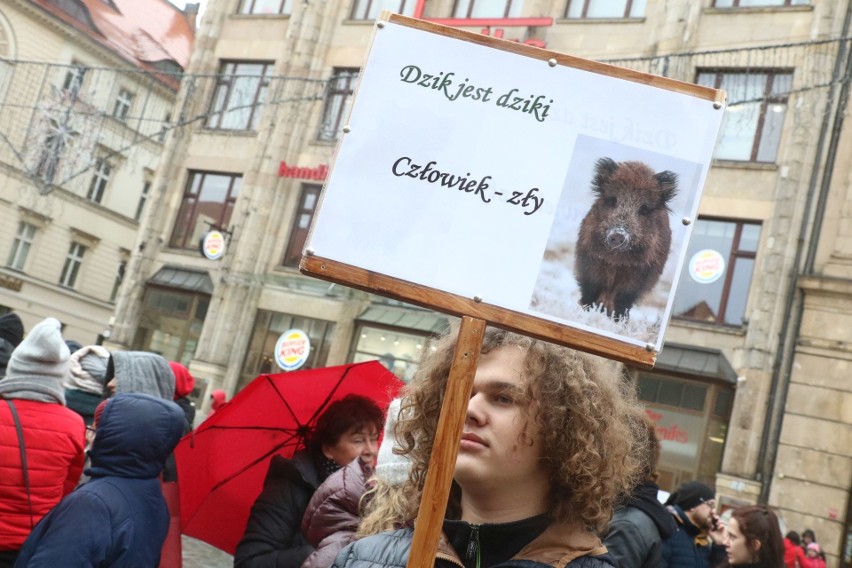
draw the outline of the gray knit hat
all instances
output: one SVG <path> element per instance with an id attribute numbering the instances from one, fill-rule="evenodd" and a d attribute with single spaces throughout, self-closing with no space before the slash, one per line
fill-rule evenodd
<path id="1" fill-rule="evenodd" d="M 402 485 L 408 479 L 411 467 L 411 462 L 408 456 L 404 456 L 393 453 L 393 449 L 396 445 L 395 428 L 401 410 L 401 399 L 394 399 L 389 405 L 386 418 L 383 439 L 379 449 L 375 471 L 375 477 L 385 481 L 394 486 Z"/>
<path id="2" fill-rule="evenodd" d="M 0 381 L 0 393 L 9 394 L 11 398 L 20 398 L 65 404 L 63 384 L 69 372 L 70 351 L 62 339 L 60 322 L 54 318 L 47 318 L 35 326 L 13 352 L 8 363 L 6 378 Z"/>

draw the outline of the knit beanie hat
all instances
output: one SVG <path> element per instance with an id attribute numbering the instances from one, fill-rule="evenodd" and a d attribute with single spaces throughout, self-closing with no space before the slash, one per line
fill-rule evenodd
<path id="1" fill-rule="evenodd" d="M 13 352 L 7 367 L 7 377 L 0 382 L 0 394 L 7 394 L 9 398 L 25 399 L 65 404 L 63 384 L 69 372 L 70 351 L 61 337 L 61 323 L 54 318 L 47 318 L 34 327 Z"/>
<path id="2" fill-rule="evenodd" d="M 682 484 L 667 500 L 667 504 L 673 504 L 679 506 L 683 511 L 687 511 L 701 504 L 715 499 L 715 492 L 708 486 L 698 481 L 690 481 Z"/>
<path id="3" fill-rule="evenodd" d="M 107 365 L 110 355 L 104 347 L 96 345 L 82 347 L 70 355 L 70 372 L 64 383 L 65 388 L 82 391 L 101 396 L 104 390 Z"/>
<path id="4" fill-rule="evenodd" d="M 4 339 L 10 343 L 13 347 L 17 347 L 23 339 L 24 329 L 20 317 L 14 313 L 8 313 L 0 317 L 0 339 Z"/>
<path id="5" fill-rule="evenodd" d="M 401 399 L 394 399 L 390 404 L 387 411 L 387 417 L 385 423 L 383 439 L 379 449 L 375 471 L 376 477 L 394 486 L 402 485 L 408 479 L 411 466 L 411 462 L 408 456 L 404 456 L 393 453 L 393 449 L 396 445 L 395 428 L 400 413 Z"/>

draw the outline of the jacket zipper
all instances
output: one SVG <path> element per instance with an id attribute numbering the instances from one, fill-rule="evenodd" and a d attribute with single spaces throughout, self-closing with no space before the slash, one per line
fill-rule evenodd
<path id="1" fill-rule="evenodd" d="M 472 524 L 471 527 L 471 533 L 466 555 L 469 560 L 476 555 L 476 568 L 480 568 L 481 561 L 479 537 L 479 531 L 480 525 Z"/>

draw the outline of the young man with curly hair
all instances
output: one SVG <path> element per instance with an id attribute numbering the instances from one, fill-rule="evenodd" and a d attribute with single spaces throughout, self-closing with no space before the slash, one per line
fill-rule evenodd
<path id="1" fill-rule="evenodd" d="M 614 565 L 597 535 L 609 520 L 617 497 L 632 488 L 638 478 L 641 438 L 636 431 L 643 413 L 615 371 L 594 358 L 566 348 L 489 327 L 485 334 L 468 407 L 448 507 L 435 561 L 437 567 L 557 566 L 561 568 L 609 568 Z M 402 453 L 412 459 L 412 469 L 405 490 L 419 497 L 422 492 L 458 332 L 453 331 L 436 342 L 403 394 L 403 409 L 395 432 Z M 404 567 L 407 563 L 420 499 L 414 499 L 399 524 L 405 528 L 357 540 L 339 554 L 334 567 L 358 568 L 368 566 Z"/>

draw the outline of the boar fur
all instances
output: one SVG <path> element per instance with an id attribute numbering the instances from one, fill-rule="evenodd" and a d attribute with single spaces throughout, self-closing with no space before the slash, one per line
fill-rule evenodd
<path id="1" fill-rule="evenodd" d="M 634 303 L 653 288 L 659 279 L 669 254 L 672 235 L 669 221 L 670 203 L 677 193 L 677 175 L 669 170 L 656 173 L 644 163 L 637 161 L 616 162 L 609 158 L 601 158 L 596 162 L 592 186 L 596 199 L 581 224 L 578 237 L 574 273 L 581 291 L 580 303 L 585 310 L 594 305 L 604 308 L 608 316 L 617 320 L 628 317 Z"/>

